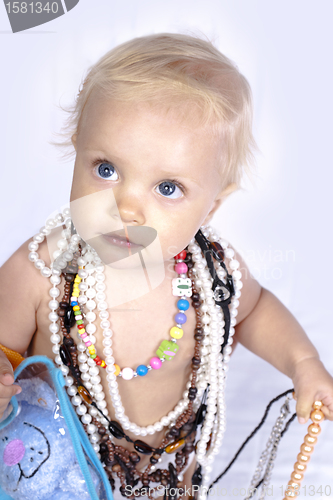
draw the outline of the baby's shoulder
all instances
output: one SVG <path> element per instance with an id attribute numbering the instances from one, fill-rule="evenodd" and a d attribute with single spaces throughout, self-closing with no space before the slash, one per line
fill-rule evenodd
<path id="1" fill-rule="evenodd" d="M 29 239 L 18 248 L 14 253 L 0 268 L 0 343 L 7 347 L 23 354 L 28 347 L 33 336 L 37 329 L 36 314 L 42 299 L 49 286 L 46 280 L 30 259 L 34 258 L 32 254 L 34 245 L 31 248 L 32 239 Z M 43 242 L 38 249 L 38 257 L 44 260 L 46 264 L 50 261 L 48 254 L 47 245 Z"/>
<path id="2" fill-rule="evenodd" d="M 21 308 L 28 303 L 37 310 L 42 294 L 46 285 L 45 277 L 42 276 L 38 268 L 40 259 L 47 266 L 50 262 L 50 258 L 46 241 L 39 244 L 38 253 L 36 251 L 35 243 L 32 238 L 22 244 L 0 268 L 0 299 L 2 303 L 4 299 L 14 301 Z"/>

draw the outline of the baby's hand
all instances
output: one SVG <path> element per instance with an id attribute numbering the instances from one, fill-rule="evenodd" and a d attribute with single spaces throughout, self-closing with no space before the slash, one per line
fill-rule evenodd
<path id="1" fill-rule="evenodd" d="M 295 396 L 297 401 L 296 408 L 298 419 L 300 423 L 306 423 L 309 418 L 314 401 L 321 401 L 324 405 L 321 409 L 324 414 L 326 419 L 333 420 L 333 378 L 327 371 L 321 361 L 314 357 L 303 360 L 296 364 L 292 379 L 294 384 Z"/>
<path id="2" fill-rule="evenodd" d="M 22 390 L 18 385 L 14 385 L 14 376 L 12 366 L 11 364 L 3 352 L 0 349 L 0 418 L 2 418 L 4 412 L 7 407 L 10 400 L 13 395 L 19 394 Z"/>

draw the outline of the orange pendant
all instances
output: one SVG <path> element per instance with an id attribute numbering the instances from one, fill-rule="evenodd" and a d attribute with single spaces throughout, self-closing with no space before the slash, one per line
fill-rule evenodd
<path id="1" fill-rule="evenodd" d="M 183 438 L 179 440 L 171 443 L 165 448 L 165 452 L 169 454 L 174 453 L 182 447 L 185 443 L 185 439 Z"/>
<path id="2" fill-rule="evenodd" d="M 78 391 L 80 395 L 85 402 L 90 405 L 92 402 L 93 401 L 91 396 L 86 389 L 82 386 L 78 386 Z"/>

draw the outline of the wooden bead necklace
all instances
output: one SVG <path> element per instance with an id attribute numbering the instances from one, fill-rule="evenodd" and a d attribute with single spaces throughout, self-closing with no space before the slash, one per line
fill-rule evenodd
<path id="1" fill-rule="evenodd" d="M 91 420 L 97 428 L 102 442 L 100 446 L 101 459 L 109 476 L 110 482 L 114 488 L 114 480 L 111 474 L 115 474 L 119 477 L 121 484 L 120 491 L 126 497 L 126 486 L 137 486 L 140 480 L 142 484 L 142 494 L 146 494 L 146 489 L 151 482 L 159 482 L 166 487 L 172 488 L 179 487 L 177 477 L 186 467 L 190 453 L 194 450 L 194 443 L 197 426 L 203 422 L 206 404 L 202 403 L 196 413 L 193 412 L 193 402 L 196 398 L 197 390 L 195 386 L 196 372 L 200 366 L 200 345 L 204 336 L 201 327 L 199 306 L 196 310 L 197 320 L 195 334 L 196 341 L 192 363 L 192 381 L 188 396 L 190 402 L 188 409 L 181 414 L 174 425 L 167 432 L 165 437 L 158 448 L 154 448 L 140 440 L 133 441 L 116 421 L 108 421 L 109 435 L 105 428 L 95 417 Z M 75 343 L 70 334 L 70 324 L 65 319 L 69 304 L 69 297 L 73 295 L 73 289 L 75 285 L 75 275 L 64 271 L 65 283 L 64 296 L 60 305 L 60 321 L 64 339 L 60 349 L 60 356 L 65 366 L 69 367 L 74 377 L 80 395 L 87 405 L 92 405 L 102 413 L 85 387 L 80 377 L 80 373 L 77 369 L 77 355 Z M 168 470 L 151 471 L 164 452 L 169 454 L 176 453 L 176 465 L 169 464 Z M 137 452 L 147 455 L 151 455 L 149 464 L 143 472 L 136 470 L 135 465 L 141 460 Z M 124 447 L 115 445 L 112 441 L 110 434 L 117 439 L 124 439 L 134 445 L 134 451 L 130 452 Z M 193 481 L 199 485 L 201 476 L 199 468 L 194 475 Z M 73 271 L 76 264 L 74 259 L 68 267 Z M 192 282 L 196 302 L 198 302 L 198 295 Z M 190 280 L 194 273 L 190 272 Z M 84 425 L 87 432 L 88 424 Z M 154 492 L 154 486 L 150 491 Z"/>

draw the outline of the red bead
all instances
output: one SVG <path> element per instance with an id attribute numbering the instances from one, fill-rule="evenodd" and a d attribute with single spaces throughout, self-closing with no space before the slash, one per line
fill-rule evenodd
<path id="1" fill-rule="evenodd" d="M 95 361 L 97 365 L 101 365 L 102 361 L 101 360 L 97 361 L 96 362 L 96 358 L 95 357 Z"/>
<path id="2" fill-rule="evenodd" d="M 79 329 L 84 329 L 84 325 L 82 324 L 81 324 L 76 327 Z"/>
<path id="3" fill-rule="evenodd" d="M 94 358 L 95 362 L 100 361 L 101 361 L 101 360 L 98 355 Z"/>
<path id="4" fill-rule="evenodd" d="M 182 251 L 178 254 L 175 257 L 176 260 L 184 260 L 186 258 L 187 254 L 188 253 L 184 250 Z"/>

